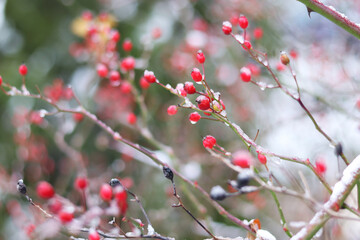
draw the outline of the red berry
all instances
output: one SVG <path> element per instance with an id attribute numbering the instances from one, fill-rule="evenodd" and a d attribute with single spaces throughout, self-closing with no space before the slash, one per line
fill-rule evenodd
<path id="1" fill-rule="evenodd" d="M 93 229 L 92 228 L 89 232 L 88 240 L 100 240 L 100 236 L 97 232 L 97 231 Z"/>
<path id="2" fill-rule="evenodd" d="M 112 30 L 110 34 L 111 38 L 112 41 L 117 42 L 120 40 L 120 33 L 117 31 L 116 30 Z"/>
<path id="3" fill-rule="evenodd" d="M 200 49 L 197 53 L 197 56 L 196 56 L 199 63 L 202 64 L 205 62 L 205 57 L 202 51 Z"/>
<path id="4" fill-rule="evenodd" d="M 44 199 L 48 199 L 52 198 L 55 194 L 55 192 L 51 184 L 45 181 L 42 181 L 38 183 L 37 188 L 37 192 L 38 196 Z"/>
<path id="5" fill-rule="evenodd" d="M 233 164 L 242 168 L 249 168 L 250 166 L 252 157 L 249 152 L 245 151 L 239 151 L 235 153 L 234 152 L 232 163 L 233 161 Z"/>
<path id="6" fill-rule="evenodd" d="M 238 24 L 239 17 L 237 16 L 239 15 L 233 15 L 230 19 L 231 24 L 235 25 Z"/>
<path id="7" fill-rule="evenodd" d="M 123 82 L 120 87 L 120 91 L 125 94 L 127 94 L 131 93 L 132 89 L 132 85 L 131 84 L 127 82 Z"/>
<path id="8" fill-rule="evenodd" d="M 192 79 L 196 82 L 198 82 L 202 81 L 203 77 L 199 69 L 197 68 L 193 68 L 191 74 Z"/>
<path id="9" fill-rule="evenodd" d="M 212 149 L 216 143 L 216 139 L 212 136 L 211 135 L 207 135 L 207 136 L 203 138 L 203 145 L 205 148 L 209 148 Z"/>
<path id="10" fill-rule="evenodd" d="M 19 71 L 20 75 L 25 76 L 26 75 L 28 70 L 26 65 L 25 64 L 21 64 L 19 68 Z"/>
<path id="11" fill-rule="evenodd" d="M 239 18 L 238 23 L 239 21 L 239 26 L 244 29 L 246 29 L 248 26 L 248 20 L 245 16 L 241 15 Z"/>
<path id="12" fill-rule="evenodd" d="M 32 239 L 32 234 L 34 231 L 36 227 L 34 224 L 30 224 L 26 226 L 25 229 L 26 235 L 30 238 L 28 239 Z"/>
<path id="13" fill-rule="evenodd" d="M 153 72 L 151 71 L 145 70 L 144 73 L 144 77 L 149 83 L 153 83 L 156 82 L 156 78 Z"/>
<path id="14" fill-rule="evenodd" d="M 62 90 L 61 94 L 64 99 L 69 100 L 72 98 L 73 98 L 74 95 L 71 87 L 66 87 Z"/>
<path id="15" fill-rule="evenodd" d="M 3 81 L 2 77 L 0 75 L 0 87 L 2 85 Z"/>
<path id="16" fill-rule="evenodd" d="M 261 39 L 263 36 L 263 32 L 262 28 L 258 27 L 259 28 L 255 28 L 253 32 L 254 38 L 257 39 Z"/>
<path id="17" fill-rule="evenodd" d="M 153 39 L 157 39 L 161 37 L 162 33 L 162 30 L 159 28 L 154 28 L 152 31 L 152 37 Z"/>
<path id="18" fill-rule="evenodd" d="M 292 58 L 295 59 L 298 57 L 298 53 L 294 50 L 291 50 L 290 53 L 289 53 Z"/>
<path id="19" fill-rule="evenodd" d="M 232 31 L 232 24 L 230 22 L 226 21 L 224 23 L 223 21 L 222 30 L 223 31 L 225 35 L 229 35 Z"/>
<path id="20" fill-rule="evenodd" d="M 135 114 L 133 113 L 129 113 L 127 119 L 128 123 L 132 125 L 136 123 L 137 118 Z"/>
<path id="21" fill-rule="evenodd" d="M 123 188 L 122 190 L 118 192 L 115 194 L 115 198 L 118 203 L 125 202 L 126 202 L 127 198 L 127 193 Z"/>
<path id="22" fill-rule="evenodd" d="M 267 159 L 265 155 L 258 153 L 258 159 L 260 163 L 265 165 L 267 163 Z"/>
<path id="23" fill-rule="evenodd" d="M 97 73 L 100 77 L 104 77 L 103 78 L 107 76 L 108 72 L 108 68 L 103 64 L 98 64 L 96 68 L 97 72 Z"/>
<path id="24" fill-rule="evenodd" d="M 320 174 L 324 174 L 326 172 L 327 168 L 325 160 L 321 158 L 320 158 L 316 160 L 315 164 L 316 166 L 315 165 L 316 171 Z"/>
<path id="25" fill-rule="evenodd" d="M 240 76 L 242 80 L 242 81 L 247 82 L 251 81 L 251 73 L 250 69 L 246 67 L 242 67 L 240 70 Z"/>
<path id="26" fill-rule="evenodd" d="M 84 11 L 82 14 L 82 18 L 87 21 L 88 21 L 92 20 L 93 16 L 91 12 L 89 11 Z"/>
<path id="27" fill-rule="evenodd" d="M 129 71 L 134 69 L 135 65 L 135 59 L 132 57 L 127 57 L 123 59 L 121 63 L 121 68 L 125 71 Z"/>
<path id="28" fill-rule="evenodd" d="M 60 221 L 64 224 L 64 223 L 68 223 L 71 222 L 74 216 L 73 217 L 73 213 L 68 212 L 64 211 L 61 211 L 58 216 L 59 216 Z"/>
<path id="29" fill-rule="evenodd" d="M 252 47 L 251 43 L 247 40 L 245 40 L 242 46 L 245 50 L 249 50 L 253 48 Z"/>
<path id="30" fill-rule="evenodd" d="M 49 205 L 49 209 L 52 213 L 57 214 L 58 214 L 58 212 L 62 209 L 63 205 L 62 207 L 62 202 L 58 199 L 56 198 L 54 198 L 50 200 Z"/>
<path id="31" fill-rule="evenodd" d="M 118 82 L 121 78 L 120 73 L 117 71 L 114 70 L 110 72 L 109 77 L 110 81 L 114 82 Z"/>
<path id="32" fill-rule="evenodd" d="M 131 51 L 133 46 L 131 40 L 127 39 L 123 42 L 122 48 L 123 46 L 124 51 L 128 51 L 127 52 Z"/>
<path id="33" fill-rule="evenodd" d="M 43 117 L 41 116 L 39 112 L 35 111 L 34 111 L 30 113 L 30 122 L 33 124 L 37 125 L 41 125 L 43 121 Z"/>
<path id="34" fill-rule="evenodd" d="M 196 89 L 192 82 L 185 82 L 184 86 L 184 90 L 185 90 L 187 94 L 192 94 L 196 93 Z"/>
<path id="35" fill-rule="evenodd" d="M 201 95 L 196 98 L 196 102 L 198 103 L 198 108 L 205 111 L 206 109 L 207 111 L 210 107 L 210 101 L 209 97 L 202 95 Z"/>
<path id="36" fill-rule="evenodd" d="M 189 121 L 193 124 L 197 123 L 201 118 L 201 116 L 198 112 L 194 112 L 190 114 L 189 117 Z"/>
<path id="37" fill-rule="evenodd" d="M 172 105 L 168 107 L 167 111 L 168 115 L 171 115 L 169 116 L 174 115 L 177 113 L 177 106 L 173 105 Z"/>
<path id="38" fill-rule="evenodd" d="M 284 65 L 280 62 L 278 62 L 276 66 L 276 68 L 278 71 L 282 71 L 285 70 L 285 65 Z"/>
<path id="39" fill-rule="evenodd" d="M 75 183 L 74 184 L 77 189 L 81 189 L 81 190 L 86 188 L 88 183 L 87 179 L 84 177 L 78 177 L 75 179 Z"/>
<path id="40" fill-rule="evenodd" d="M 73 116 L 74 121 L 79 122 L 80 122 L 84 119 L 84 115 L 81 113 L 74 113 Z"/>
<path id="41" fill-rule="evenodd" d="M 100 197 L 105 201 L 110 201 L 112 198 L 112 189 L 110 185 L 108 184 L 104 184 L 101 186 L 100 193 Z"/>
<path id="42" fill-rule="evenodd" d="M 143 89 L 146 89 L 150 87 L 150 83 L 144 78 L 146 77 L 141 77 L 140 80 L 139 85 L 140 83 L 140 87 Z"/>

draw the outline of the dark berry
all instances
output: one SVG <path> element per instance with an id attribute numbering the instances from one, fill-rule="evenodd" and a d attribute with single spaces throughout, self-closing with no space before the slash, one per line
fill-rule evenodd
<path id="1" fill-rule="evenodd" d="M 172 171 L 169 167 L 165 166 L 163 166 L 163 172 L 165 177 L 172 181 L 173 181 L 173 176 L 174 176 Z"/>

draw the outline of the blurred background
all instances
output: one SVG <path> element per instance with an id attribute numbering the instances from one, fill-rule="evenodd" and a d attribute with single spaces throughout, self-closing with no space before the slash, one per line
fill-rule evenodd
<path id="1" fill-rule="evenodd" d="M 48 1 L 0 0 L 0 74 L 5 82 L 20 88 L 22 79 L 18 72 L 19 65 L 24 62 L 30 71 L 26 77 L 28 89 L 36 94 L 36 87 L 47 93 L 55 86 L 65 87 L 69 84 L 84 106 L 127 138 L 152 150 L 162 159 L 176 168 L 191 180 L 195 180 L 209 192 L 212 186 L 220 185 L 227 189 L 227 180 L 236 178 L 237 174 L 205 151 L 201 139 L 209 134 L 215 137 L 220 145 L 230 152 L 247 149 L 226 125 L 204 120 L 193 126 L 188 120 L 189 110 L 180 109 L 174 117 L 166 113 L 167 106 L 182 103 L 180 99 L 154 84 L 145 90 L 139 83 L 145 69 L 151 70 L 163 84 L 176 84 L 191 81 L 190 72 L 193 67 L 200 67 L 195 58 L 197 50 L 202 50 L 206 56 L 205 69 L 208 83 L 216 91 L 220 91 L 229 118 L 241 126 L 250 137 L 254 137 L 259 129 L 257 143 L 277 154 L 307 158 L 313 163 L 320 159 L 326 163 L 325 179 L 332 185 L 338 180 L 345 166 L 337 158 L 327 140 L 317 132 L 309 118 L 296 102 L 279 90 L 263 90 L 254 85 L 242 82 L 239 77 L 239 69 L 244 66 L 251 68 L 255 81 L 271 84 L 275 83 L 265 69 L 250 59 L 245 51 L 229 36 L 224 35 L 221 29 L 223 20 L 236 23 L 238 15 L 245 14 L 249 20 L 248 36 L 255 49 L 268 53 L 270 64 L 283 84 L 295 89 L 294 81 L 289 71 L 279 63 L 280 50 L 288 52 L 302 92 L 303 101 L 327 134 L 342 144 L 346 157 L 351 160 L 359 154 L 360 130 L 360 72 L 359 61 L 360 45 L 357 39 L 316 13 L 312 13 L 310 18 L 305 6 L 295 0 L 267 1 L 226 0 L 200 1 L 66 0 Z M 77 175 L 86 175 L 89 180 L 89 196 L 95 199 L 101 185 L 114 177 L 122 178 L 141 199 L 157 232 L 178 239 L 203 239 L 208 236 L 182 210 L 170 207 L 176 200 L 171 197 L 172 186 L 157 167 L 141 154 L 123 145 L 113 142 L 111 137 L 87 119 L 78 122 L 70 113 L 44 117 L 38 123 L 31 113 L 44 109 L 51 111 L 51 107 L 43 102 L 23 97 L 10 97 L 0 93 L 0 239 L 28 239 L 25 222 L 40 224 L 26 201 L 16 191 L 16 180 L 23 178 L 28 187 L 30 196 L 46 207 L 47 203 L 36 197 L 36 184 L 43 179 L 52 183 L 57 193 L 78 205 L 81 198 L 72 185 Z M 118 58 L 133 56 L 136 60 L 133 85 L 144 99 L 148 112 L 147 118 L 141 118 L 141 109 L 136 103 L 132 94 L 123 89 L 109 87 L 96 73 L 96 62 L 78 46 L 83 40 L 76 32 L 75 20 L 82 17 L 84 11 L 89 11 L 95 16 L 106 12 L 111 16 L 113 27 L 119 31 Z M 286 239 L 274 201 L 267 191 L 230 198 L 219 203 L 239 219 L 260 219 L 263 227 L 279 239 Z M 246 236 L 246 232 L 222 216 L 197 192 L 175 178 L 186 206 L 217 235 L 231 237 Z M 330 196 L 311 171 L 305 168 L 276 158 L 268 158 L 268 167 L 284 186 L 302 192 L 299 171 L 303 174 L 311 188 L 312 197 L 322 203 Z M 291 231 L 295 232 L 314 215 L 314 210 L 303 201 L 290 197 L 278 195 Z M 337 219 L 328 222 L 317 239 L 356 239 L 360 232 L 358 223 Z M 360 22 L 360 1 L 325 1 L 356 22 Z M 128 215 L 142 219 L 140 209 L 131 202 Z M 158 142 L 170 146 L 176 158 L 158 148 Z M 154 142 L 140 134 L 145 125 L 152 134 Z M 127 39 L 131 40 L 133 46 L 130 52 L 123 49 L 122 44 Z M 138 117 L 137 124 L 131 124 L 128 117 L 132 112 Z M 264 174 L 266 169 L 254 160 L 253 164 Z M 233 32 L 241 32 L 238 25 L 234 23 Z M 55 239 L 69 239 L 67 235 L 58 235 Z M 354 197 L 349 197 L 349 204 L 353 204 Z M 76 104 L 72 103 L 68 106 L 75 108 Z M 123 74 L 125 80 L 131 76 Z"/>

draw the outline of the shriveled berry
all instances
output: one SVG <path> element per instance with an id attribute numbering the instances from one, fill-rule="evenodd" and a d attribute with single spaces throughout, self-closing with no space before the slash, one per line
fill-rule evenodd
<path id="1" fill-rule="evenodd" d="M 72 213 L 65 211 L 61 211 L 58 215 L 60 220 L 63 224 L 68 223 L 72 221 L 74 217 L 73 213 Z"/>
<path id="2" fill-rule="evenodd" d="M 129 113 L 127 119 L 128 123 L 132 125 L 136 123 L 137 119 L 136 115 L 133 113 Z"/>
<path id="3" fill-rule="evenodd" d="M 19 179 L 21 180 L 18 180 L 17 184 L 17 188 L 18 192 L 22 194 L 26 194 L 27 192 L 26 186 L 23 181 L 23 179 Z"/>
<path id="4" fill-rule="evenodd" d="M 240 76 L 242 81 L 247 82 L 251 81 L 251 73 L 250 69 L 246 67 L 242 67 L 240 70 Z"/>
<path id="5" fill-rule="evenodd" d="M 74 184 L 76 188 L 82 190 L 86 188 L 88 184 L 88 182 L 86 178 L 84 177 L 78 177 L 75 179 L 75 183 Z"/>
<path id="6" fill-rule="evenodd" d="M 199 69 L 197 68 L 193 68 L 191 74 L 192 79 L 196 82 L 198 82 L 202 81 L 203 77 Z"/>
<path id="7" fill-rule="evenodd" d="M 173 179 L 174 175 L 172 171 L 169 167 L 165 166 L 163 166 L 163 172 L 165 177 L 172 181 L 173 181 Z"/>
<path id="8" fill-rule="evenodd" d="M 239 26 L 244 29 L 246 29 L 248 26 L 248 19 L 243 15 L 242 14 L 239 18 L 238 23 L 239 21 Z"/>
<path id="9" fill-rule="evenodd" d="M 156 78 L 154 74 L 154 72 L 146 70 L 144 72 L 144 77 L 149 83 L 153 83 L 156 82 Z"/>
<path id="10" fill-rule="evenodd" d="M 108 68 L 103 64 L 98 64 L 96 68 L 97 72 L 97 73 L 100 77 L 104 77 L 103 78 L 107 76 L 108 72 Z"/>
<path id="11" fill-rule="evenodd" d="M 229 35 L 232 31 L 232 25 L 229 21 L 225 21 L 224 23 L 223 21 L 222 30 L 225 35 Z"/>
<path id="12" fill-rule="evenodd" d="M 196 89 L 193 83 L 191 82 L 185 82 L 184 86 L 184 90 L 185 90 L 187 94 L 192 94 L 196 93 Z"/>
<path id="13" fill-rule="evenodd" d="M 53 186 L 49 183 L 45 181 L 42 181 L 38 183 L 36 191 L 38 196 L 44 199 L 48 199 L 52 198 L 55 194 L 55 192 Z"/>
<path id="14" fill-rule="evenodd" d="M 210 197 L 214 200 L 219 201 L 223 200 L 227 197 L 227 193 L 226 192 L 221 186 L 218 185 L 213 187 L 212 188 L 210 192 Z"/>
<path id="15" fill-rule="evenodd" d="M 250 180 L 252 177 L 252 171 L 248 169 L 246 169 L 242 171 L 238 174 L 237 179 L 237 188 L 239 188 L 239 189 L 243 187 L 248 185 Z"/>
<path id="16" fill-rule="evenodd" d="M 128 52 L 132 50 L 133 45 L 131 41 L 132 40 L 126 39 L 123 43 L 122 48 L 123 46 L 124 51 L 127 51 Z"/>
<path id="17" fill-rule="evenodd" d="M 189 117 L 189 121 L 193 124 L 197 123 L 201 118 L 201 116 L 198 112 L 194 112 L 190 114 Z"/>
<path id="18" fill-rule="evenodd" d="M 177 106 L 173 105 L 172 105 L 168 107 L 167 111 L 168 115 L 171 115 L 169 116 L 174 115 L 177 113 Z"/>
<path id="19" fill-rule="evenodd" d="M 282 64 L 287 65 L 290 63 L 290 60 L 286 52 L 282 51 L 280 55 L 280 60 Z"/>
<path id="20" fill-rule="evenodd" d="M 111 187 L 122 186 L 121 182 L 116 178 L 114 178 L 110 180 L 109 184 Z"/>
<path id="21" fill-rule="evenodd" d="M 121 68 L 125 71 L 129 71 L 134 69 L 135 65 L 135 59 L 132 57 L 128 57 L 124 58 L 121 62 Z"/>
<path id="22" fill-rule="evenodd" d="M 27 66 L 25 64 L 21 64 L 19 67 L 19 71 L 20 75 L 25 76 L 27 74 L 28 70 Z"/>
<path id="23" fill-rule="evenodd" d="M 216 139 L 212 136 L 211 135 L 207 135 L 207 136 L 203 138 L 203 145 L 205 148 L 209 148 L 212 149 L 216 143 Z"/>
<path id="24" fill-rule="evenodd" d="M 210 107 L 210 101 L 209 97 L 202 95 L 201 95 L 196 98 L 197 105 L 198 103 L 198 108 L 205 111 L 206 109 L 207 111 Z"/>
<path id="25" fill-rule="evenodd" d="M 100 193 L 100 197 L 105 201 L 110 201 L 112 198 L 112 189 L 110 185 L 108 184 L 104 184 L 101 186 Z"/>
<path id="26" fill-rule="evenodd" d="M 258 153 L 258 156 L 257 156 L 260 163 L 265 165 L 267 163 L 267 159 L 265 155 Z"/>
<path id="27" fill-rule="evenodd" d="M 202 51 L 200 50 L 198 51 L 196 56 L 199 63 L 202 64 L 205 62 L 205 57 Z"/>

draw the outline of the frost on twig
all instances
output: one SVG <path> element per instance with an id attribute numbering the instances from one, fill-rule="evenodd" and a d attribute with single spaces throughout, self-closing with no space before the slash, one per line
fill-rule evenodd
<path id="1" fill-rule="evenodd" d="M 328 201 L 324 204 L 322 209 L 318 212 L 315 215 L 306 226 L 301 229 L 297 234 L 293 236 L 292 240 L 309 239 L 326 223 L 326 221 L 330 219 L 330 212 L 339 210 L 349 194 L 355 185 L 360 176 L 360 155 L 358 155 L 343 172 L 342 178 L 334 185 L 332 193 Z"/>

